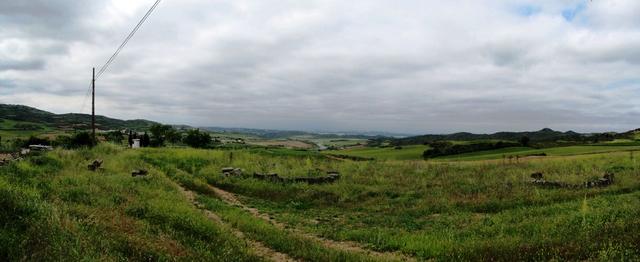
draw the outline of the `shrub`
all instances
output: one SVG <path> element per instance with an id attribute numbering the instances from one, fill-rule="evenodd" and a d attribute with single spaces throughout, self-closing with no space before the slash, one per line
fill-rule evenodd
<path id="1" fill-rule="evenodd" d="M 117 144 L 121 144 L 124 139 L 124 135 L 119 131 L 113 131 L 106 134 L 105 137 L 107 141 L 112 142 Z"/>
<path id="2" fill-rule="evenodd" d="M 81 132 L 71 136 L 61 136 L 57 138 L 56 143 L 58 145 L 69 149 L 73 149 L 85 147 L 92 147 L 97 145 L 97 141 L 95 141 L 90 133 L 86 132 Z"/>
<path id="3" fill-rule="evenodd" d="M 486 142 L 467 144 L 454 144 L 450 142 L 444 141 L 437 141 L 430 144 L 430 149 L 424 151 L 423 156 L 425 158 L 432 158 L 436 157 L 468 153 L 479 151 L 482 151 L 498 149 L 510 147 L 515 147 L 520 146 L 520 143 L 509 142 L 505 142 L 501 141 L 496 143 L 490 142 Z"/>
<path id="4" fill-rule="evenodd" d="M 202 132 L 198 129 L 194 129 L 196 130 L 192 130 L 188 131 L 186 136 L 183 140 L 184 143 L 192 147 L 197 148 L 204 148 L 208 147 L 211 143 L 212 139 L 209 133 L 205 132 Z"/>

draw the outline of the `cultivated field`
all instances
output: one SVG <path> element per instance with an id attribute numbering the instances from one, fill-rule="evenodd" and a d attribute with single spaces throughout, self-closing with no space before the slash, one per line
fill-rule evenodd
<path id="1" fill-rule="evenodd" d="M 0 252 L 5 260 L 209 260 L 242 261 L 270 260 L 343 261 L 442 260 L 600 260 L 605 261 L 639 259 L 640 237 L 640 179 L 638 172 L 640 165 L 631 153 L 625 152 L 559 157 L 510 164 L 482 161 L 448 162 L 426 161 L 344 161 L 327 158 L 319 154 L 303 154 L 297 151 L 161 149 L 127 150 L 106 143 L 91 150 L 59 150 L 0 167 L 0 192 L 3 209 L 0 218 L 4 223 L 0 230 Z M 529 174 L 542 171 L 547 179 L 578 185 L 598 178 L 607 172 L 615 173 L 615 184 L 601 188 L 540 188 L 531 184 Z M 283 183 L 252 178 L 252 173 L 277 173 L 282 177 L 322 176 L 326 171 L 338 171 L 342 176 L 337 182 L 330 184 Z M 241 176 L 223 177 L 219 171 L 224 167 L 236 167 L 245 170 Z M 104 170 L 89 172 L 85 165 L 97 158 L 105 160 Z M 145 168 L 151 173 L 146 177 L 131 177 L 131 170 Z"/>
<path id="2" fill-rule="evenodd" d="M 422 155 L 425 150 L 428 149 L 428 146 L 420 145 L 413 145 L 409 146 L 405 146 L 401 148 L 387 147 L 382 148 L 374 147 L 362 147 L 343 150 L 336 150 L 324 151 L 323 153 L 331 155 L 345 155 L 358 157 L 365 158 L 371 158 L 381 160 L 417 160 L 422 159 Z"/>

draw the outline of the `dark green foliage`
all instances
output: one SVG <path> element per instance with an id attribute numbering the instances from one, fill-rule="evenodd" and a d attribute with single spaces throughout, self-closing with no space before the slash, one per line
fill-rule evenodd
<path id="1" fill-rule="evenodd" d="M 151 136 L 151 140 L 150 145 L 154 147 L 159 147 L 164 146 L 165 142 L 176 143 L 180 142 L 182 138 L 181 132 L 179 132 L 170 125 L 154 124 L 156 125 L 151 126 L 150 130 Z"/>
<path id="2" fill-rule="evenodd" d="M 18 123 L 14 125 L 14 129 L 25 131 L 43 130 L 42 126 L 36 124 L 22 123 Z"/>
<path id="3" fill-rule="evenodd" d="M 59 128 L 72 128 L 89 129 L 91 122 L 91 116 L 86 114 L 66 114 L 58 115 L 30 107 L 19 105 L 12 105 L 0 104 L 0 116 L 6 119 L 18 121 L 22 121 L 43 124 L 47 126 Z M 114 119 L 102 116 L 96 116 L 96 123 L 99 129 L 106 130 L 116 130 L 128 128 L 141 129 L 143 130 L 147 129 L 152 125 L 157 123 L 145 120 L 122 120 Z M 34 128 L 36 126 L 31 125 L 30 128 Z"/>
<path id="4" fill-rule="evenodd" d="M 124 135 L 119 131 L 111 131 L 105 135 L 106 140 L 113 143 L 120 144 L 122 143 L 124 139 Z"/>
<path id="5" fill-rule="evenodd" d="M 134 136 L 133 132 L 130 129 L 127 137 L 128 141 L 128 146 L 131 147 L 133 146 L 133 142 Z"/>
<path id="6" fill-rule="evenodd" d="M 522 146 L 528 147 L 530 142 L 530 138 L 527 136 L 523 136 L 519 141 Z"/>
<path id="7" fill-rule="evenodd" d="M 141 146 L 144 147 L 149 147 L 151 144 L 151 140 L 149 135 L 145 132 L 141 139 Z"/>
<path id="8" fill-rule="evenodd" d="M 18 147 L 23 147 L 25 148 L 31 145 L 44 145 L 48 146 L 51 145 L 51 141 L 47 138 L 41 138 L 33 136 L 30 136 L 27 140 L 23 140 L 19 139 L 15 140 L 16 145 L 18 145 Z"/>
<path id="9" fill-rule="evenodd" d="M 188 131 L 186 136 L 183 140 L 184 143 L 189 146 L 196 148 L 206 148 L 210 146 L 212 142 L 212 138 L 208 132 L 202 132 L 198 129 L 193 129 L 195 130 L 190 130 Z"/>
<path id="10" fill-rule="evenodd" d="M 92 134 L 85 132 L 79 132 L 72 136 L 62 136 L 58 137 L 56 141 L 56 145 L 64 147 L 64 148 L 73 149 L 85 147 L 92 147 L 97 145 L 97 141 L 94 140 Z"/>
<path id="11" fill-rule="evenodd" d="M 450 142 L 442 141 L 438 141 L 430 144 L 430 149 L 424 151 L 423 156 L 425 158 L 432 158 L 436 157 L 452 155 L 468 153 L 474 152 L 498 149 L 510 147 L 516 147 L 521 145 L 519 143 L 509 142 L 483 142 L 467 144 L 454 144 Z"/>
<path id="12" fill-rule="evenodd" d="M 578 144 L 597 141 L 597 142 L 610 141 L 616 138 L 615 133 L 589 134 L 582 134 L 571 131 L 565 132 L 556 131 L 546 128 L 541 130 L 532 132 L 500 132 L 492 134 L 475 134 L 463 132 L 445 135 L 426 135 L 396 139 L 384 138 L 374 139 L 368 143 L 374 145 L 383 143 L 387 141 L 393 145 L 408 145 L 427 144 L 436 141 L 467 141 L 490 140 L 498 140 L 519 141 L 524 137 L 528 137 L 530 142 L 540 143 L 544 142 L 548 145 L 555 146 L 552 142 L 561 141 L 570 141 L 574 144 Z"/>

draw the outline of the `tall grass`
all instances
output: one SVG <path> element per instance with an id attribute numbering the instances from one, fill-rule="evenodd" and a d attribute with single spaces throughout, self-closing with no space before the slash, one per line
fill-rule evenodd
<path id="1" fill-rule="evenodd" d="M 153 171 L 148 178 L 131 178 L 130 170 L 148 166 L 136 156 L 137 152 L 123 150 L 106 144 L 91 150 L 87 149 L 75 151 L 60 150 L 0 168 L 0 219 L 3 223 L 0 229 L 0 257 L 4 260 L 68 261 L 89 260 L 211 260 L 255 261 L 260 259 L 251 254 L 242 241 L 233 237 L 228 230 L 207 219 L 182 196 L 173 182 L 161 173 Z M 86 163 L 97 158 L 105 159 L 104 170 L 99 172 L 86 171 Z"/>
<path id="2" fill-rule="evenodd" d="M 637 245 L 640 228 L 634 217 L 640 213 L 640 205 L 636 205 L 640 183 L 637 164 L 625 153 L 606 154 L 567 158 L 558 158 L 514 164 L 505 164 L 497 162 L 475 162 L 445 163 L 418 161 L 373 161 L 367 162 L 333 161 L 328 159 L 288 156 L 269 156 L 242 151 L 234 151 L 232 159 L 227 156 L 231 152 L 186 150 L 149 150 L 142 153 L 146 162 L 183 171 L 183 176 L 192 176 L 202 183 L 209 183 L 244 196 L 244 200 L 282 221 L 336 240 L 354 240 L 379 251 L 399 251 L 425 259 L 460 260 L 517 260 L 526 258 L 545 259 L 598 259 L 602 256 L 625 254 L 636 258 Z M 285 184 L 256 180 L 249 177 L 222 177 L 219 169 L 225 166 L 241 167 L 249 174 L 253 172 L 275 172 L 283 176 L 305 176 L 313 169 L 341 171 L 342 177 L 338 183 L 325 185 Z M 544 189 L 531 185 L 529 175 L 534 172 L 544 172 L 546 179 L 578 184 L 601 177 L 606 172 L 616 172 L 616 183 L 608 188 L 580 189 Z"/>

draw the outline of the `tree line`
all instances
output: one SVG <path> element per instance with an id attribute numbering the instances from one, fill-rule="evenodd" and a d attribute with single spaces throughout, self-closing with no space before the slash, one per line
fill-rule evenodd
<path id="1" fill-rule="evenodd" d="M 88 132 L 80 132 L 70 135 L 63 135 L 59 136 L 54 139 L 43 137 L 32 136 L 27 139 L 16 139 L 11 143 L 11 147 L 16 148 L 25 148 L 31 145 L 41 145 L 61 147 L 71 149 L 96 146 L 100 140 L 122 145 L 133 146 L 133 139 L 140 139 L 140 147 L 163 147 L 168 144 L 177 145 L 182 145 L 197 148 L 209 148 L 215 146 L 218 142 L 212 138 L 208 132 L 197 129 L 185 130 L 178 130 L 169 125 L 154 124 L 149 130 L 142 133 L 132 130 L 126 132 L 118 131 L 113 131 L 99 135 L 100 138 L 94 140 L 93 136 Z"/>

